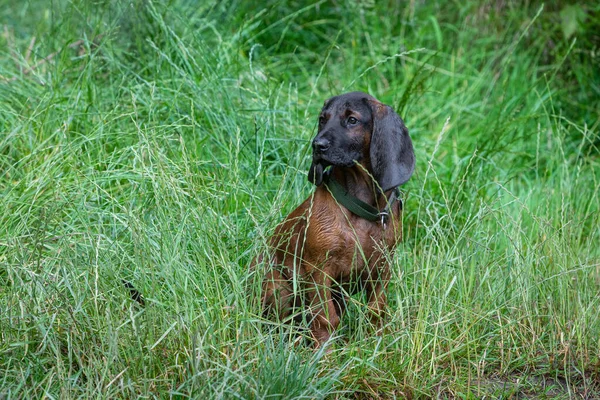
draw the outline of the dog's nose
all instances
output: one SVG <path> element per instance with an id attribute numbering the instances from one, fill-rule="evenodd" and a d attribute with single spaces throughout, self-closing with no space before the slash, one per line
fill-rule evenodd
<path id="1" fill-rule="evenodd" d="M 317 138 L 312 142 L 313 147 L 313 151 L 317 152 L 322 153 L 328 150 L 330 146 L 330 142 L 326 139 L 322 138 Z"/>

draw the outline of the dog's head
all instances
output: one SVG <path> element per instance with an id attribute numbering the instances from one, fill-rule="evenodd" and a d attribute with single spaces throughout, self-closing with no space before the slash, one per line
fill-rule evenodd
<path id="1" fill-rule="evenodd" d="M 323 170 L 329 165 L 345 167 L 351 167 L 366 160 L 370 161 L 366 166 L 383 191 L 396 187 L 406 182 L 412 175 L 415 164 L 413 146 L 407 129 L 402 120 L 391 107 L 385 105 L 366 93 L 352 92 L 327 99 L 319 117 L 318 132 L 312 143 L 313 151 L 313 159 L 308 175 L 309 181 L 318 186 L 323 182 Z"/>

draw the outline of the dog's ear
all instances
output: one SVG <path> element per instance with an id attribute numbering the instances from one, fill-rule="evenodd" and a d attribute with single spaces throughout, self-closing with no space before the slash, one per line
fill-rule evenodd
<path id="1" fill-rule="evenodd" d="M 412 175 L 415 167 L 415 159 L 412 142 L 407 129 L 402 120 L 392 108 L 376 101 L 369 102 L 372 111 L 373 121 L 373 129 L 371 137 L 370 150 L 371 165 L 374 177 L 384 192 L 388 190 L 404 184 Z"/>
<path id="2" fill-rule="evenodd" d="M 308 178 L 309 182 L 313 183 L 314 185 L 319 186 L 322 184 L 323 178 L 323 168 L 322 164 L 317 162 L 313 161 L 310 167 L 308 174 Z"/>

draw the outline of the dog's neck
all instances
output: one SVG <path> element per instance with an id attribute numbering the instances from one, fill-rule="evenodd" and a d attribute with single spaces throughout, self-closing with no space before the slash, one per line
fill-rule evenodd
<path id="1" fill-rule="evenodd" d="M 372 173 L 361 163 L 351 167 L 344 167 L 336 166 L 332 168 L 330 173 L 337 182 L 346 189 L 349 195 L 353 196 L 366 203 L 373 206 L 379 210 L 383 210 L 386 206 L 391 190 L 384 194 L 381 193 L 377 184 L 372 177 Z"/>

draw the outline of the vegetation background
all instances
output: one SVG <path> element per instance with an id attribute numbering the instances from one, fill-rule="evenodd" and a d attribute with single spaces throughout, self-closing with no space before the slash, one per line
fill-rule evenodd
<path id="1" fill-rule="evenodd" d="M 593 2 L 483 1 L 262 1 L 173 1 L 1 0 L 0 16 L 0 398 L 150 397 L 239 398 L 600 398 L 600 6 Z M 248 266 L 278 222 L 313 190 L 305 177 L 318 111 L 326 97 L 352 90 L 367 91 L 402 114 L 413 138 L 418 159 L 416 173 L 405 187 L 404 242 L 396 254 L 385 335 L 377 336 L 365 317 L 364 299 L 356 296 L 329 355 L 285 341 L 286 332 L 261 319 Z"/>

